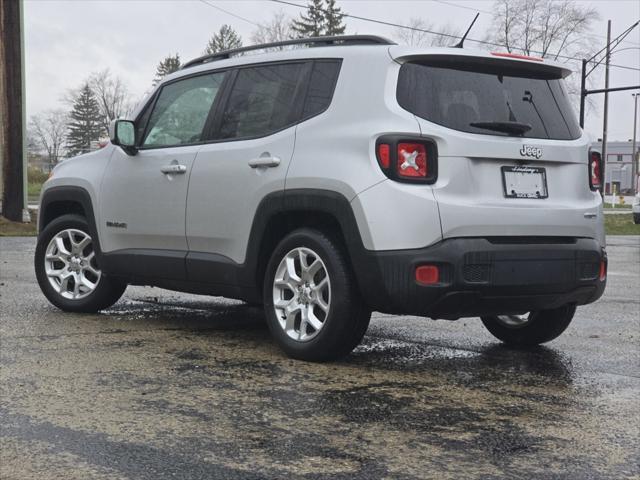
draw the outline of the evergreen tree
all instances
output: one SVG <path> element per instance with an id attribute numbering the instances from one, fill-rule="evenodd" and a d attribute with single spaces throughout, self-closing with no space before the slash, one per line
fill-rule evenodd
<path id="1" fill-rule="evenodd" d="M 342 35 L 345 31 L 346 27 L 343 21 L 344 15 L 336 4 L 336 0 L 310 0 L 307 9 L 307 15 L 301 14 L 299 19 L 292 21 L 291 28 L 299 38 L 335 35 Z"/>
<path id="2" fill-rule="evenodd" d="M 213 35 L 209 41 L 205 50 L 204 54 L 212 54 L 223 51 L 242 47 L 242 40 L 240 35 L 229 25 L 224 24 L 220 29 L 219 32 Z"/>
<path id="3" fill-rule="evenodd" d="M 90 151 L 92 141 L 98 141 L 102 133 L 101 117 L 99 105 L 88 83 L 85 83 L 75 97 L 68 126 L 67 141 L 68 151 L 71 156 L 76 155 Z"/>
<path id="4" fill-rule="evenodd" d="M 155 77 L 153 83 L 154 86 L 158 84 L 165 76 L 176 71 L 180 68 L 181 64 L 179 54 L 174 55 L 176 56 L 167 56 L 164 60 L 160 61 L 157 67 Z"/>
<path id="5" fill-rule="evenodd" d="M 292 21 L 291 28 L 298 38 L 313 37 L 321 36 L 325 34 L 325 18 L 323 0 L 311 0 L 307 7 L 308 15 L 300 14 L 300 19 Z"/>
<path id="6" fill-rule="evenodd" d="M 336 0 L 326 0 L 326 7 L 324 10 L 324 21 L 325 35 L 341 35 L 345 33 L 346 26 L 343 22 L 344 15 L 339 7 L 336 6 Z"/>

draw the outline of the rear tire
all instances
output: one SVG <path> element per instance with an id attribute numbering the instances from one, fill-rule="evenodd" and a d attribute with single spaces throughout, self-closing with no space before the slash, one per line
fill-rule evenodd
<path id="1" fill-rule="evenodd" d="M 640 224 L 640 213 L 635 213 L 634 212 L 633 217 L 634 224 Z"/>
<path id="2" fill-rule="evenodd" d="M 97 262 L 94 240 L 91 236 L 89 226 L 85 218 L 78 215 L 63 215 L 50 222 L 39 235 L 34 260 L 37 280 L 42 291 L 50 303 L 64 311 L 73 312 L 93 313 L 111 306 L 121 297 L 127 287 L 126 283 L 104 276 Z"/>
<path id="3" fill-rule="evenodd" d="M 506 344 L 517 346 L 532 346 L 548 342 L 556 338 L 565 331 L 571 322 L 576 310 L 576 305 L 568 305 L 555 309 L 530 312 L 528 317 L 511 315 L 481 317 L 483 324 L 492 335 Z"/>
<path id="4" fill-rule="evenodd" d="M 264 282 L 264 305 L 268 326 L 275 340 L 288 356 L 301 360 L 321 362 L 333 360 L 346 356 L 359 344 L 369 325 L 371 313 L 361 299 L 354 276 L 338 243 L 320 231 L 304 228 L 292 232 L 281 241 L 275 249 L 267 267 Z"/>

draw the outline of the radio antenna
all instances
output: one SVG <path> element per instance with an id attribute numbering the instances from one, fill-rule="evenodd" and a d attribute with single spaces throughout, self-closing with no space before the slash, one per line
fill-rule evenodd
<path id="1" fill-rule="evenodd" d="M 464 34 L 460 40 L 453 48 L 463 48 L 463 45 L 465 40 L 471 29 L 475 23 L 480 13 L 476 13 L 476 15 L 467 30 Z"/>

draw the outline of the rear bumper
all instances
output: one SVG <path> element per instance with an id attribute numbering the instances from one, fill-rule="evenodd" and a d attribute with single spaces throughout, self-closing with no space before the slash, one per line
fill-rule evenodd
<path id="1" fill-rule="evenodd" d="M 371 251 L 362 252 L 354 266 L 365 302 L 374 310 L 397 314 L 413 314 L 439 318 L 454 318 L 494 314 L 519 313 L 535 310 L 556 308 L 568 304 L 582 305 L 596 301 L 604 292 L 606 280 L 599 279 L 601 261 L 606 262 L 606 253 L 595 239 L 555 237 L 493 237 L 489 238 L 462 238 L 448 239 L 428 248 L 411 250 L 375 252 Z M 440 273 L 438 283 L 426 286 L 416 284 L 415 269 L 424 264 L 437 265 Z"/>

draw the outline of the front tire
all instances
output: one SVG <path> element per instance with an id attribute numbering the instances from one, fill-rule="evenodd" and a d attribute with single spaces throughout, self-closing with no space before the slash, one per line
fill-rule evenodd
<path id="1" fill-rule="evenodd" d="M 126 288 L 126 284 L 103 275 L 97 262 L 94 239 L 90 236 L 88 223 L 84 217 L 77 215 L 64 215 L 51 221 L 39 235 L 35 255 L 35 271 L 40 288 L 50 303 L 64 311 L 73 312 L 93 313 L 111 306 L 121 297 Z"/>
<path id="2" fill-rule="evenodd" d="M 264 285 L 264 305 L 268 326 L 277 343 L 290 357 L 308 361 L 330 361 L 346 356 L 359 344 L 369 325 L 371 313 L 362 301 L 353 275 L 342 250 L 337 242 L 320 231 L 305 228 L 294 231 L 282 240 L 273 253 L 266 270 Z"/>
<path id="3" fill-rule="evenodd" d="M 640 213 L 633 213 L 633 218 L 634 224 L 640 224 Z"/>
<path id="4" fill-rule="evenodd" d="M 481 317 L 483 324 L 492 335 L 507 344 L 518 346 L 532 346 L 548 342 L 556 338 L 565 331 L 573 319 L 576 309 L 576 305 L 567 305 L 556 309 L 530 312 L 528 316 L 510 315 L 489 316 Z"/>

